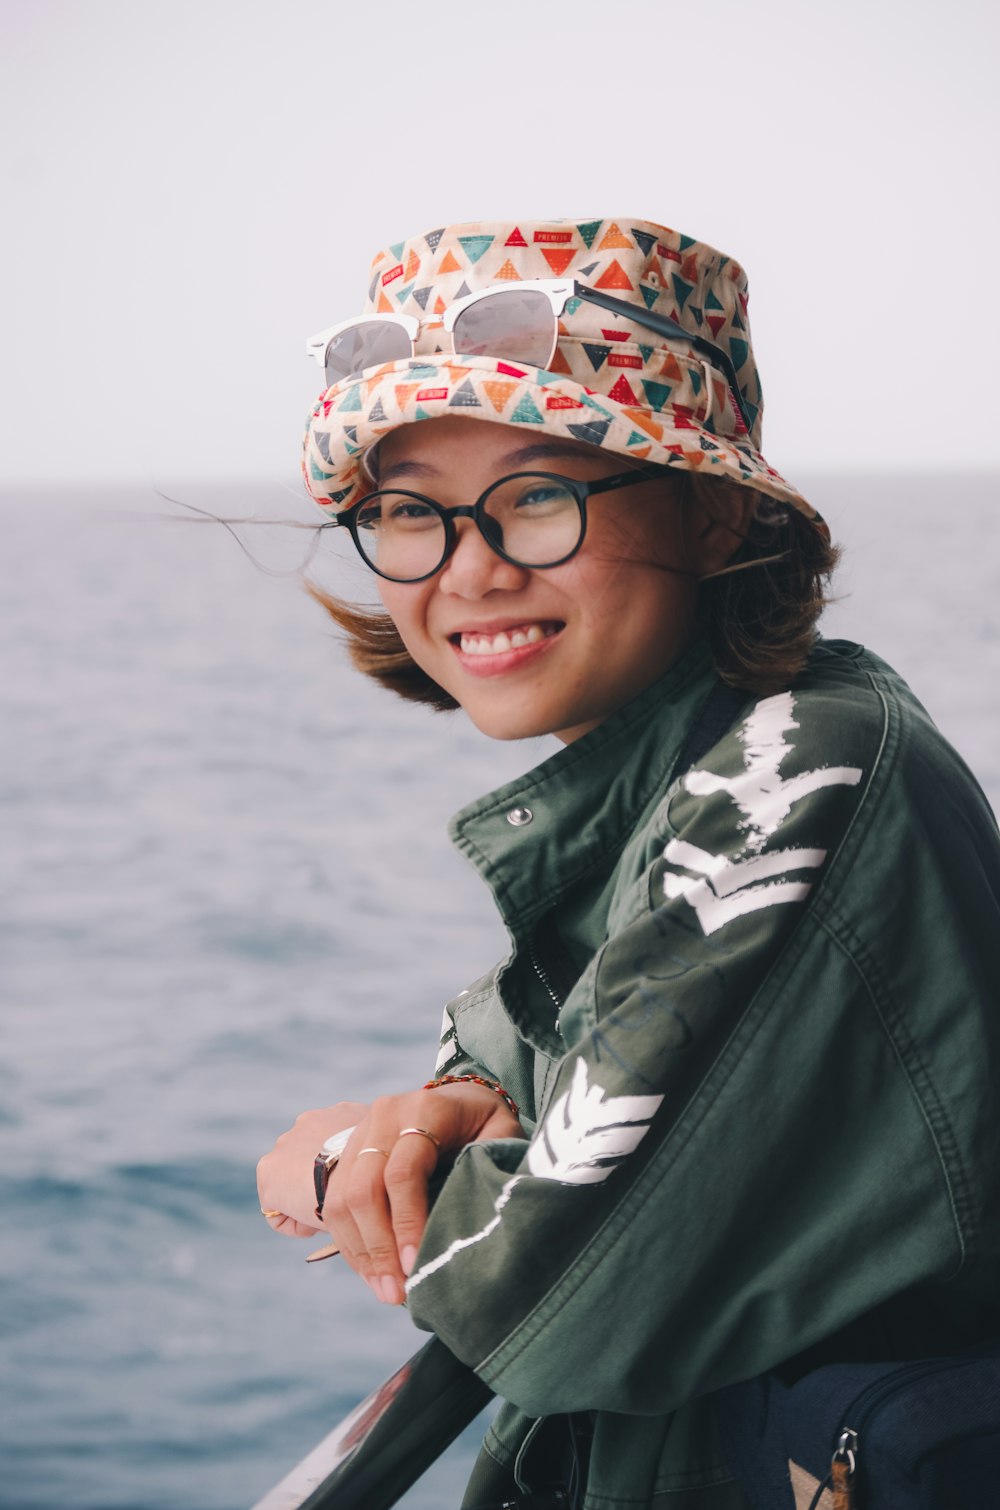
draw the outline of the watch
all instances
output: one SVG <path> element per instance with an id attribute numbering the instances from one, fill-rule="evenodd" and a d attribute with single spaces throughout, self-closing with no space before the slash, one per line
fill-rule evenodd
<path id="1" fill-rule="evenodd" d="M 322 1220 L 323 1208 L 330 1175 L 340 1159 L 356 1127 L 352 1126 L 336 1132 L 324 1142 L 314 1161 L 313 1171 L 316 1200 L 315 1216 L 317 1220 Z"/>

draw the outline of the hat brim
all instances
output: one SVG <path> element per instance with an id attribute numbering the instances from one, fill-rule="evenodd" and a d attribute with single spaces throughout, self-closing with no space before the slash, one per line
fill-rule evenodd
<path id="1" fill-rule="evenodd" d="M 309 495 L 326 511 L 345 510 L 370 487 L 361 466 L 365 452 L 398 427 L 447 416 L 501 424 L 596 446 L 615 456 L 724 478 L 783 502 L 813 519 L 817 511 L 745 439 L 718 432 L 713 423 L 711 385 L 707 385 L 705 412 L 698 414 L 667 405 L 661 410 L 595 393 L 567 376 L 488 357 L 415 357 L 379 366 L 331 387 L 318 400 L 309 417 L 303 449 L 303 474 Z"/>

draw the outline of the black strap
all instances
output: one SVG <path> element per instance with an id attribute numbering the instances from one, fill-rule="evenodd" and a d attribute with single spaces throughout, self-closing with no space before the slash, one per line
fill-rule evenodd
<path id="1" fill-rule="evenodd" d="M 679 753 L 670 777 L 671 783 L 688 770 L 724 737 L 752 697 L 747 691 L 731 687 L 717 680 L 700 708 Z"/>

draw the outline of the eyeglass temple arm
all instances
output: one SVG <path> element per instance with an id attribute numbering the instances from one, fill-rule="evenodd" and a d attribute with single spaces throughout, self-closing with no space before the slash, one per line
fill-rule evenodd
<path id="1" fill-rule="evenodd" d="M 710 341 L 687 330 L 669 317 L 646 310 L 575 281 L 574 292 L 576 296 L 616 314 L 632 320 L 664 336 L 685 341 L 701 352 L 723 372 L 748 432 L 752 430 L 752 421 L 742 394 L 732 362 L 727 353 Z"/>

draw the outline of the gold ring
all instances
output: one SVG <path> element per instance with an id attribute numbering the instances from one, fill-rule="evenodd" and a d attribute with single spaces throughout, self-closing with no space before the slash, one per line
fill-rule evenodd
<path id="1" fill-rule="evenodd" d="M 367 1154 L 378 1154 L 386 1158 L 389 1158 L 389 1153 L 381 1148 L 370 1146 L 359 1149 L 357 1157 Z"/>
<path id="2" fill-rule="evenodd" d="M 260 1207 L 261 1213 L 265 1218 L 270 1219 L 276 1218 L 285 1215 L 279 1210 L 266 1209 L 262 1207 Z"/>
<path id="3" fill-rule="evenodd" d="M 420 1135 L 430 1140 L 439 1150 L 441 1146 L 439 1138 L 432 1132 L 423 1128 L 413 1126 L 401 1130 L 399 1134 L 399 1138 L 413 1134 Z"/>

